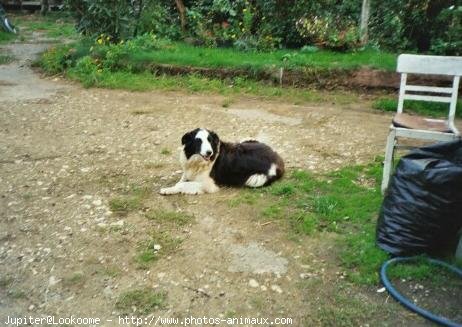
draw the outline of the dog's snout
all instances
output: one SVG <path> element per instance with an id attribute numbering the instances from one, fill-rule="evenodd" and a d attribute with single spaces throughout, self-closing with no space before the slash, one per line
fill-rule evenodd
<path id="1" fill-rule="evenodd" d="M 211 156 L 212 155 L 212 151 L 208 150 L 206 152 L 206 156 Z"/>

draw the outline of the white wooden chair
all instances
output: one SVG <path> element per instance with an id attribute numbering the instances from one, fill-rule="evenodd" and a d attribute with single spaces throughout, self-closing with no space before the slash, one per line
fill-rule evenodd
<path id="1" fill-rule="evenodd" d="M 382 184 L 382 193 L 386 192 L 393 166 L 393 157 L 397 142 L 398 137 L 426 140 L 443 141 L 449 141 L 460 138 L 460 134 L 454 124 L 460 76 L 462 75 L 462 57 L 437 56 L 403 54 L 398 57 L 397 72 L 401 74 L 401 79 L 397 112 L 393 119 L 387 141 L 385 155 Z M 447 103 L 449 107 L 447 120 L 433 119 L 410 115 L 403 113 L 403 108 L 404 100 L 416 100 Z M 453 76 L 452 87 L 442 87 L 415 85 L 411 85 L 407 84 L 407 80 L 408 74 L 443 75 Z"/>

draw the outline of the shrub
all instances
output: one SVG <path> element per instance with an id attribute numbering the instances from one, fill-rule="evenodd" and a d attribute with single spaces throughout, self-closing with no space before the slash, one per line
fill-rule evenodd
<path id="1" fill-rule="evenodd" d="M 54 47 L 45 52 L 40 59 L 40 65 L 47 73 L 52 74 L 58 74 L 64 72 L 71 64 L 71 58 L 72 48 L 69 46 L 62 46 L 60 47 Z"/>
<path id="2" fill-rule="evenodd" d="M 313 44 L 317 46 L 329 49 L 339 50 L 343 51 L 353 49 L 360 45 L 359 38 L 359 34 L 357 26 L 351 22 L 347 21 L 343 21 L 337 17 L 321 17 L 315 16 L 313 17 L 307 17 L 300 19 L 297 23 L 297 29 L 302 37 L 306 40 L 308 44 Z"/>
<path id="3" fill-rule="evenodd" d="M 442 11 L 436 20 L 436 24 L 443 26 L 441 34 L 437 34 L 433 36 L 431 49 L 433 53 L 437 54 L 458 56 L 462 56 L 462 5 L 460 6 L 452 6 Z"/>
<path id="4" fill-rule="evenodd" d="M 93 35 L 104 34 L 116 41 L 130 37 L 135 34 L 137 27 L 137 22 L 136 17 L 141 9 L 137 10 L 135 4 L 140 1 L 112 0 L 67 0 L 66 3 L 68 7 L 75 15 L 77 22 L 77 29 L 85 35 Z"/>
<path id="5" fill-rule="evenodd" d="M 89 56 L 85 56 L 78 60 L 74 68 L 69 69 L 69 77 L 77 79 L 81 81 L 84 87 L 90 87 L 96 84 L 98 80 L 98 74 L 102 74 L 102 69 L 98 66 L 97 61 Z"/>

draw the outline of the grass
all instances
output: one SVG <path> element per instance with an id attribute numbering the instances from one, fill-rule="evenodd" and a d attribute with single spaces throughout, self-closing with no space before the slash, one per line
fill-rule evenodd
<path id="1" fill-rule="evenodd" d="M 176 226 L 183 226 L 188 224 L 194 221 L 194 216 L 183 212 L 168 211 L 160 209 L 154 209 L 148 211 L 145 215 L 147 219 L 154 221 L 158 223 L 163 223 L 172 224 Z"/>
<path id="2" fill-rule="evenodd" d="M 297 235 L 310 235 L 316 232 L 325 230 L 340 234 L 338 240 L 338 259 L 347 270 L 347 277 L 349 281 L 362 285 L 372 285 L 378 283 L 378 271 L 382 263 L 388 258 L 387 254 L 376 246 L 375 241 L 376 221 L 382 200 L 380 185 L 382 169 L 380 157 L 374 162 L 365 166 L 358 166 L 346 167 L 338 171 L 319 176 L 313 175 L 305 171 L 294 171 L 290 177 L 267 188 L 239 197 L 238 204 L 246 202 L 261 208 L 261 219 L 268 220 L 276 220 L 288 225 L 292 233 L 291 238 Z M 391 277 L 399 278 L 410 277 L 418 280 L 429 279 L 435 281 L 435 268 L 424 262 L 419 262 L 415 265 L 399 265 L 390 272 Z M 258 192 L 270 198 L 258 196 Z M 235 200 L 231 204 L 236 205 Z"/>
<path id="3" fill-rule="evenodd" d="M 404 100 L 404 112 L 413 112 L 422 115 L 430 117 L 447 117 L 449 110 L 449 105 L 442 103 L 419 101 L 414 101 Z M 389 112 L 396 112 L 398 103 L 397 99 L 386 98 L 382 98 L 377 100 L 373 104 L 373 108 L 376 109 Z M 456 117 L 462 118 L 462 102 L 460 99 L 457 103 L 456 112 Z"/>
<path id="4" fill-rule="evenodd" d="M 138 269 L 148 269 L 150 264 L 156 261 L 163 256 L 167 256 L 173 253 L 178 249 L 182 242 L 181 238 L 175 238 L 171 237 L 168 232 L 152 232 L 149 240 L 140 243 L 138 247 L 137 253 L 135 257 L 135 261 L 138 265 Z M 160 249 L 156 249 L 154 248 L 160 244 Z"/>
<path id="5" fill-rule="evenodd" d="M 132 186 L 126 195 L 113 198 L 109 200 L 109 206 L 112 211 L 117 214 L 121 215 L 125 215 L 130 212 L 138 210 L 142 208 L 143 202 L 150 194 L 151 190 L 145 187 Z"/>
<path id="6" fill-rule="evenodd" d="M 163 155 L 171 155 L 171 151 L 169 149 L 163 148 L 160 153 Z"/>
<path id="7" fill-rule="evenodd" d="M 354 326 L 360 326 L 367 322 L 373 321 L 390 309 L 371 302 L 350 290 L 348 285 L 337 284 L 335 288 L 336 290 L 334 294 L 326 294 L 320 298 L 317 308 L 318 309 L 314 317 L 308 317 L 317 321 L 307 325 L 337 326 L 341 327 Z"/>
<path id="8" fill-rule="evenodd" d="M 63 281 L 62 281 L 64 286 L 69 286 L 67 287 L 74 286 L 81 286 L 84 284 L 85 280 L 85 276 L 83 272 L 81 271 L 76 271 L 71 274 L 67 275 L 68 276 L 63 277 Z"/>
<path id="9" fill-rule="evenodd" d="M 14 282 L 14 281 L 13 277 L 9 276 L 1 276 L 0 279 L 0 287 L 5 288 L 6 288 Z"/>
<path id="10" fill-rule="evenodd" d="M 381 171 L 382 173 L 381 160 L 377 159 L 371 165 L 346 167 L 338 171 L 319 176 L 301 170 L 293 171 L 289 177 L 264 189 L 245 192 L 229 202 L 230 207 L 246 204 L 260 209 L 260 219 L 267 221 L 276 221 L 287 226 L 290 231 L 289 238 L 297 240 L 297 235 L 311 235 L 321 231 L 327 231 L 339 234 L 337 247 L 338 251 L 338 259 L 342 266 L 346 268 L 348 280 L 356 284 L 365 285 L 372 285 L 378 283 L 378 270 L 382 263 L 388 258 L 387 254 L 376 246 L 375 241 L 376 220 L 382 200 L 380 189 Z M 416 279 L 431 278 L 433 270 L 428 268 L 410 269 L 404 267 L 395 271 L 393 276 L 410 276 Z"/>
<path id="11" fill-rule="evenodd" d="M 2 30 L 0 30 L 0 44 L 10 42 L 14 40 L 17 36 L 16 34 L 8 33 Z"/>
<path id="12" fill-rule="evenodd" d="M 382 199 L 379 184 L 381 177 L 381 168 L 380 159 L 370 165 L 349 167 L 321 176 L 316 176 L 308 172 L 299 170 L 293 171 L 289 177 L 264 189 L 248 192 L 230 201 L 230 206 L 236 206 L 245 203 L 261 208 L 260 219 L 267 221 L 277 221 L 287 226 L 290 231 L 289 238 L 295 239 L 297 235 L 311 235 L 320 231 L 327 231 L 339 233 L 338 257 L 343 266 L 349 270 L 348 279 L 359 284 L 373 284 L 378 282 L 378 267 L 387 257 L 386 253 L 375 246 L 375 228 L 376 220 Z"/>
<path id="13" fill-rule="evenodd" d="M 24 32 L 43 32 L 47 37 L 56 39 L 61 38 L 72 38 L 77 36 L 78 34 L 74 26 L 74 23 L 71 17 L 65 12 L 49 12 L 46 16 L 36 15 L 15 15 L 11 17 L 15 24 L 19 29 L 20 34 L 24 34 Z"/>
<path id="14" fill-rule="evenodd" d="M 134 64 L 156 63 L 183 66 L 214 68 L 239 69 L 260 71 L 283 66 L 293 69 L 318 69 L 322 70 L 341 69 L 356 69 L 362 67 L 366 67 L 394 71 L 396 64 L 396 55 L 372 50 L 368 50 L 346 53 L 326 51 L 324 50 L 311 53 L 305 53 L 295 50 L 278 50 L 271 52 L 244 52 L 229 48 L 213 48 L 197 47 L 178 42 L 174 42 L 155 50 L 133 51 L 129 56 L 128 60 Z"/>
<path id="15" fill-rule="evenodd" d="M 121 294 L 117 300 L 115 305 L 117 309 L 122 311 L 124 314 L 133 313 L 133 308 L 136 308 L 136 313 L 144 315 L 148 314 L 152 312 L 157 309 L 165 307 L 166 298 L 167 296 L 165 292 L 157 292 L 151 289 L 135 289 L 133 290 L 127 291 Z"/>

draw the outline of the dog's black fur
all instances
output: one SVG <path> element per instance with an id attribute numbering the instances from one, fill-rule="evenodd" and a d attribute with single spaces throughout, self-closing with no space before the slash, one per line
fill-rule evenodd
<path id="1" fill-rule="evenodd" d="M 211 171 L 210 175 L 216 182 L 219 185 L 239 186 L 244 185 L 250 176 L 256 174 L 267 174 L 273 163 L 277 165 L 275 176 L 267 176 L 267 180 L 264 185 L 265 186 L 270 184 L 281 177 L 284 172 L 284 163 L 280 156 L 267 145 L 256 141 L 252 140 L 236 144 L 230 143 L 220 142 L 220 151 L 217 159 Z"/>
<path id="2" fill-rule="evenodd" d="M 239 143 L 232 143 L 222 142 L 214 131 L 209 131 L 207 139 L 211 145 L 214 153 L 208 158 L 211 162 L 215 161 L 210 172 L 210 177 L 214 180 L 217 185 L 226 186 L 244 186 L 249 177 L 255 174 L 263 174 L 267 176 L 267 179 L 263 186 L 268 185 L 280 178 L 284 173 L 284 163 L 281 157 L 266 144 L 254 140 L 246 141 Z M 183 136 L 181 141 L 184 146 L 184 152 L 187 159 L 200 152 L 202 141 L 194 136 L 201 130 L 199 128 L 187 133 Z M 273 164 L 276 166 L 275 175 L 269 175 L 268 173 Z"/>

